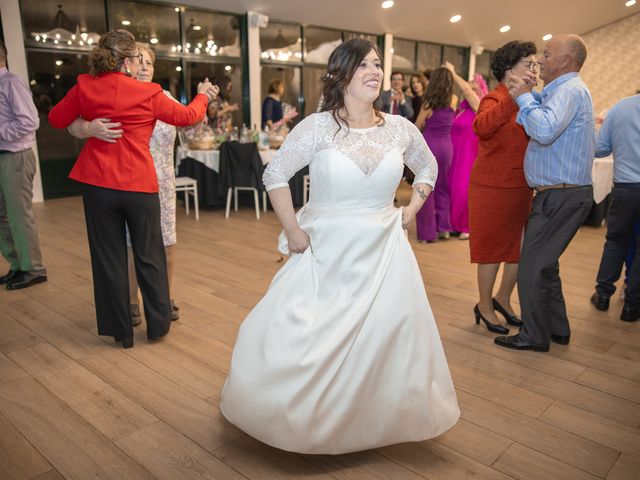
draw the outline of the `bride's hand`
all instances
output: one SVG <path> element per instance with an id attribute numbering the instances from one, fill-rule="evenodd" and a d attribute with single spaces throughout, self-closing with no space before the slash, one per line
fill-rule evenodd
<path id="1" fill-rule="evenodd" d="M 409 229 L 415 217 L 417 212 L 409 205 L 408 206 L 402 207 L 402 228 L 405 229 Z"/>
<path id="2" fill-rule="evenodd" d="M 288 246 L 290 252 L 295 253 L 303 253 L 306 249 L 310 247 L 310 240 L 308 235 L 299 227 L 291 232 L 287 232 Z"/>

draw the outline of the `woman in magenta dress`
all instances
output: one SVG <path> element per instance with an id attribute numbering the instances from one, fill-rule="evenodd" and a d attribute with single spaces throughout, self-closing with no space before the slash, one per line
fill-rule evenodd
<path id="1" fill-rule="evenodd" d="M 488 88 L 481 74 L 476 74 L 471 82 L 467 82 L 456 73 L 451 64 L 447 62 L 445 66 L 452 72 L 455 82 L 462 90 L 464 99 L 457 108 L 454 121 L 451 130 L 451 139 L 453 147 L 453 158 L 448 174 L 448 180 L 451 208 L 450 212 L 452 230 L 460 233 L 459 239 L 464 240 L 469 239 L 468 190 L 471 170 L 478 152 L 478 139 L 473 130 L 473 121 L 481 99 L 488 93 Z"/>
<path id="2" fill-rule="evenodd" d="M 453 151 L 451 140 L 451 129 L 455 115 L 453 107 L 457 102 L 457 98 L 453 94 L 453 75 L 447 68 L 441 67 L 434 70 L 424 96 L 424 103 L 416 120 L 416 124 L 423 134 L 424 139 L 436 158 L 438 165 L 438 174 L 434 191 L 426 201 L 416 217 L 417 237 L 419 241 L 433 242 L 439 238 L 448 238 L 452 227 L 450 221 L 450 200 L 448 182 L 448 171 L 452 161 Z"/>

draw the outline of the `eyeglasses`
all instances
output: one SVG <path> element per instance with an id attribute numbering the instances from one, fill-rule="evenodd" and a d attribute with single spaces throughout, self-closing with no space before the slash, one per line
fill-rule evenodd
<path id="1" fill-rule="evenodd" d="M 140 64 L 142 64 L 144 59 L 142 52 L 137 55 L 133 56 L 129 56 L 128 58 L 137 58 Z"/>
<path id="2" fill-rule="evenodd" d="M 528 70 L 535 70 L 538 64 L 536 61 L 522 61 L 522 60 L 517 63 L 524 63 L 524 64 Z"/>

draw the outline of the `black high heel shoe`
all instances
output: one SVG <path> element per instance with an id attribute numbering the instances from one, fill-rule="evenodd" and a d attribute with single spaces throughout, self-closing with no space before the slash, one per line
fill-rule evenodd
<path id="1" fill-rule="evenodd" d="M 509 329 L 499 324 L 495 324 L 486 319 L 482 314 L 479 309 L 477 303 L 474 308 L 474 312 L 475 316 L 476 324 L 479 324 L 481 319 L 484 322 L 488 330 L 492 332 L 505 335 L 509 333 Z"/>
<path id="2" fill-rule="evenodd" d="M 133 337 L 128 337 L 124 338 L 118 337 L 114 337 L 115 343 L 122 342 L 123 349 L 124 348 L 132 348 L 134 344 L 133 339 Z"/>
<path id="3" fill-rule="evenodd" d="M 504 309 L 500 303 L 494 298 L 492 300 L 494 309 L 498 311 L 499 313 L 503 315 L 508 324 L 519 327 L 523 326 L 522 320 L 515 315 L 512 315 Z"/>

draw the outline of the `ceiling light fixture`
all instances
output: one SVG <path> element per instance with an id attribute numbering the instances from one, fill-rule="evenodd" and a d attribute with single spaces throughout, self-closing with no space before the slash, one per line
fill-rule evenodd
<path id="1" fill-rule="evenodd" d="M 504 33 L 508 32 L 511 28 L 509 25 L 505 25 L 501 27 L 500 27 L 499 31 L 502 33 Z"/>
<path id="2" fill-rule="evenodd" d="M 149 41 L 152 44 L 157 44 L 159 42 L 158 38 L 154 37 L 151 37 Z"/>
<path id="3" fill-rule="evenodd" d="M 125 26 L 128 26 L 132 23 L 128 20 L 122 20 L 121 24 Z"/>
<path id="4" fill-rule="evenodd" d="M 630 7 L 636 4 L 636 0 L 628 0 L 625 4 L 626 7 Z"/>
<path id="5" fill-rule="evenodd" d="M 180 11 L 180 8 L 179 7 L 175 7 L 174 11 L 177 13 L 181 12 Z"/>
<path id="6" fill-rule="evenodd" d="M 543 41 L 547 41 L 551 39 L 554 36 L 551 34 L 547 34 L 542 37 Z"/>
<path id="7" fill-rule="evenodd" d="M 203 28 L 199 25 L 194 25 L 193 28 L 194 31 L 199 31 Z"/>
<path id="8" fill-rule="evenodd" d="M 450 18 L 450 22 L 452 23 L 456 23 L 460 21 L 462 18 L 462 16 L 458 14 L 456 14 Z"/>
<path id="9" fill-rule="evenodd" d="M 387 0 L 382 2 L 381 7 L 384 9 L 388 9 L 394 6 L 394 1 L 392 0 Z"/>
<path id="10" fill-rule="evenodd" d="M 179 72 L 183 71 L 182 70 L 182 67 L 180 66 L 176 66 L 175 70 Z"/>

